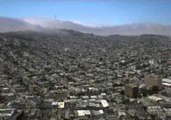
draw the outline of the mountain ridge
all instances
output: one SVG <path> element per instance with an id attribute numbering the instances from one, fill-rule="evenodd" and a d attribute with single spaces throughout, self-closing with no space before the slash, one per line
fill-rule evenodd
<path id="1" fill-rule="evenodd" d="M 138 24 L 138 23 L 133 24 L 129 24 L 112 26 L 86 26 L 81 24 L 75 23 L 71 21 L 64 21 L 56 19 L 52 19 L 34 18 L 14 18 L 0 17 L 0 32 L 22 31 L 28 31 L 28 30 L 44 32 L 55 32 L 59 30 L 60 29 L 72 30 L 81 32 L 104 36 L 109 35 L 117 34 L 124 35 L 132 35 L 151 34 L 161 35 L 170 36 L 171 34 L 171 25 L 166 25 L 151 23 L 147 23 L 143 24 L 143 23 Z"/>

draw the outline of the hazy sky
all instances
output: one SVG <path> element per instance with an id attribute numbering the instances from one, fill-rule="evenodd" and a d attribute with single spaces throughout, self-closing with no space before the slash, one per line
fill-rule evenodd
<path id="1" fill-rule="evenodd" d="M 55 18 L 63 20 L 70 20 L 90 25 L 115 25 L 135 23 L 144 23 L 148 22 L 164 24 L 171 24 L 171 0 L 0 0 L 0 16 L 5 17 L 23 18 L 24 17 L 38 17 Z"/>

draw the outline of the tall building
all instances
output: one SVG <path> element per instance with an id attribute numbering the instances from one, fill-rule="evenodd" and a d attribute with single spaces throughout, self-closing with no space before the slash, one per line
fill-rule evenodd
<path id="1" fill-rule="evenodd" d="M 154 87 L 155 86 L 156 88 L 157 86 L 160 91 L 162 88 L 162 78 L 160 76 L 152 74 L 153 75 L 149 75 L 145 76 L 144 81 L 145 79 L 145 84 L 149 86 Z"/>
<path id="2" fill-rule="evenodd" d="M 125 95 L 129 97 L 137 98 L 138 96 L 139 91 L 138 90 L 138 85 L 133 84 L 129 84 L 125 86 Z"/>

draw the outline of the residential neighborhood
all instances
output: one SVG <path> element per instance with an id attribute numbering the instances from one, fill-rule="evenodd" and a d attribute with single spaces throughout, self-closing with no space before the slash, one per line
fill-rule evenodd
<path id="1" fill-rule="evenodd" d="M 116 35 L 110 36 L 98 36 L 91 34 L 84 34 L 79 32 L 67 30 L 62 30 L 68 35 L 59 33 L 55 34 L 42 33 L 27 31 L 29 32 L 23 32 L 1 33 L 0 36 L 0 120 L 170 120 L 171 118 L 171 39 L 168 37 L 157 35 L 125 36 Z"/>

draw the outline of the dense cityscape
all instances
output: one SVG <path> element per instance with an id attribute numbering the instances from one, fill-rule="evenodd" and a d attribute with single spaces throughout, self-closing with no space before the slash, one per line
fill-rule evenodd
<path id="1" fill-rule="evenodd" d="M 101 36 L 90 34 L 86 34 L 70 30 L 61 30 L 57 33 L 37 32 L 28 31 L 24 32 L 17 32 L 1 33 L 0 36 L 0 120 L 171 120 L 171 38 L 159 35 L 148 35 L 126 36 L 117 35 Z"/>

